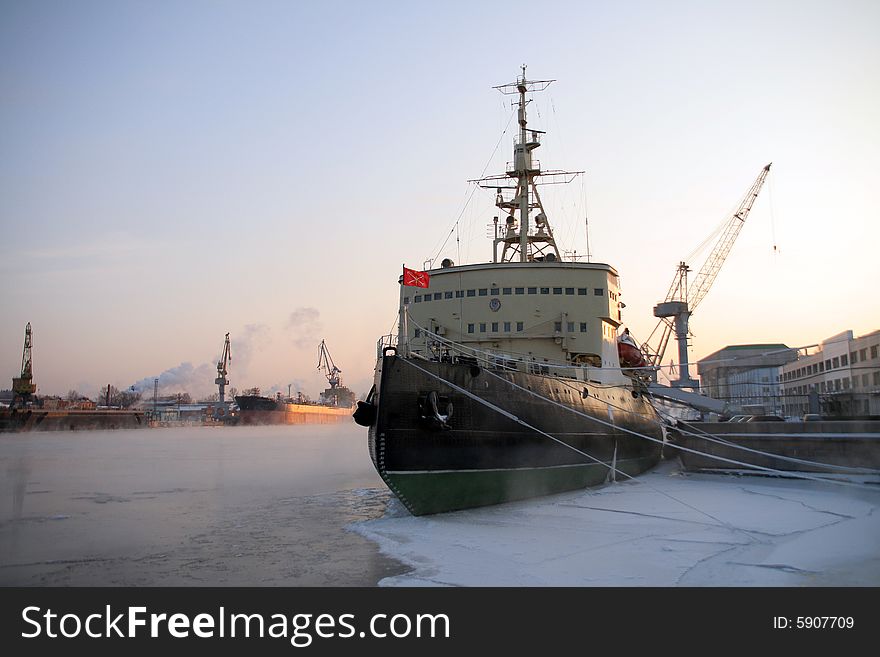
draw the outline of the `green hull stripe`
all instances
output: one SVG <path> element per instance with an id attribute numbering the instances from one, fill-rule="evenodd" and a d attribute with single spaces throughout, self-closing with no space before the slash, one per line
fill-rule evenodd
<path id="1" fill-rule="evenodd" d="M 564 467 L 509 469 L 399 472 L 383 472 L 383 479 L 413 515 L 423 515 L 496 504 L 579 489 L 603 483 L 608 476 L 609 468 L 606 464 L 591 463 Z M 634 477 L 657 463 L 656 456 L 617 461 L 616 467 L 619 471 Z"/>

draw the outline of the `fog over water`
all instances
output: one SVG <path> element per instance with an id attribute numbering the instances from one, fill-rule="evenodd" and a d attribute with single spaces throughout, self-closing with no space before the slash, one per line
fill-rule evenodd
<path id="1" fill-rule="evenodd" d="M 374 585 L 379 579 L 405 570 L 380 554 L 374 544 L 344 528 L 353 522 L 383 515 L 389 495 L 369 460 L 364 429 L 346 423 L 336 426 L 205 427 L 118 431 L 54 432 L 1 435 L 0 444 L 0 585 L 109 585 L 306 586 Z"/>

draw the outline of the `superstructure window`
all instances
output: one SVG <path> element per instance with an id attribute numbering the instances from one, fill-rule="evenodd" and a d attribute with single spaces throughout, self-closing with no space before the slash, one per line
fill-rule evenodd
<path id="1" fill-rule="evenodd" d="M 604 288 L 594 288 L 594 296 L 604 296 Z"/>
<path id="2" fill-rule="evenodd" d="M 555 295 L 559 295 L 563 294 L 563 288 L 561 287 L 554 287 L 553 290 L 553 294 Z"/>
<path id="3" fill-rule="evenodd" d="M 562 322 L 554 322 L 554 331 L 559 332 L 563 331 L 562 330 Z"/>
<path id="4" fill-rule="evenodd" d="M 519 333 L 520 332 L 524 330 L 524 322 L 519 321 L 519 322 L 516 323 L 516 329 Z"/>
<path id="5" fill-rule="evenodd" d="M 506 287 L 502 288 L 502 294 L 505 295 L 510 295 L 512 292 L 512 288 L 510 287 Z"/>
<path id="6" fill-rule="evenodd" d="M 875 345 L 870 347 L 870 355 L 871 359 L 876 359 L 878 356 L 878 346 Z"/>
<path id="7" fill-rule="evenodd" d="M 492 322 L 491 327 L 491 331 L 497 333 L 499 329 L 499 323 L 497 322 Z"/>
<path id="8" fill-rule="evenodd" d="M 571 333 L 575 331 L 575 323 L 570 321 L 568 322 L 567 323 L 567 331 Z"/>
<path id="9" fill-rule="evenodd" d="M 840 357 L 841 359 L 841 365 L 843 366 L 847 366 L 848 364 L 848 356 L 845 354 Z"/>
<path id="10" fill-rule="evenodd" d="M 537 294 L 537 287 L 529 287 L 528 290 L 528 294 L 530 295 Z"/>
<path id="11" fill-rule="evenodd" d="M 447 299 L 452 299 L 453 297 L 453 293 L 452 291 L 448 291 L 444 293 L 444 297 Z"/>
<path id="12" fill-rule="evenodd" d="M 578 288 L 578 295 L 582 296 L 587 295 L 588 291 L 588 288 Z"/>
<path id="13" fill-rule="evenodd" d="M 488 294 L 488 289 L 486 288 L 480 288 L 478 291 L 479 296 L 487 296 Z"/>
<path id="14" fill-rule="evenodd" d="M 442 298 L 442 293 L 438 292 L 436 293 L 434 293 L 434 300 L 441 300 Z"/>
<path id="15" fill-rule="evenodd" d="M 471 323 L 470 322 L 467 326 L 467 332 L 472 335 L 475 331 L 475 324 Z"/>
<path id="16" fill-rule="evenodd" d="M 523 287 L 516 287 L 515 290 L 515 294 L 517 295 L 521 295 L 525 293 L 525 288 Z"/>
<path id="17" fill-rule="evenodd" d="M 424 302 L 428 302 L 432 301 L 432 295 L 430 294 L 425 294 L 424 297 Z"/>
<path id="18" fill-rule="evenodd" d="M 464 291 L 462 290 L 456 290 L 455 293 L 455 297 L 458 298 L 463 298 L 464 296 Z"/>
<path id="19" fill-rule="evenodd" d="M 468 289 L 466 292 L 466 296 L 469 297 L 475 297 L 476 295 L 476 290 L 474 289 Z"/>
<path id="20" fill-rule="evenodd" d="M 491 295 L 496 296 L 499 294 L 499 288 L 497 287 L 493 287 L 490 289 Z"/>
<path id="21" fill-rule="evenodd" d="M 416 295 L 413 300 L 414 303 L 419 303 L 422 301 L 422 297 L 420 295 Z"/>
<path id="22" fill-rule="evenodd" d="M 550 292 L 550 288 L 548 287 L 541 287 L 540 289 L 540 293 L 543 294 L 549 294 Z"/>
<path id="23" fill-rule="evenodd" d="M 480 331 L 481 333 L 485 333 L 486 331 L 486 323 L 480 323 Z"/>
<path id="24" fill-rule="evenodd" d="M 580 332 L 583 333 L 587 332 L 587 323 L 585 322 L 581 322 L 580 325 Z"/>
<path id="25" fill-rule="evenodd" d="M 510 332 L 511 330 L 511 322 L 509 321 L 505 321 L 503 325 L 504 327 L 504 331 L 506 332 Z"/>
<path id="26" fill-rule="evenodd" d="M 419 328 L 415 329 L 415 338 L 419 338 L 421 335 L 421 329 L 417 329 Z"/>
<path id="27" fill-rule="evenodd" d="M 565 294 L 568 295 L 574 295 L 575 293 L 575 288 L 571 287 L 567 287 L 566 289 L 565 287 Z"/>
<path id="28" fill-rule="evenodd" d="M 406 296 L 403 299 L 403 301 L 404 305 L 408 305 L 410 302 L 410 297 Z"/>

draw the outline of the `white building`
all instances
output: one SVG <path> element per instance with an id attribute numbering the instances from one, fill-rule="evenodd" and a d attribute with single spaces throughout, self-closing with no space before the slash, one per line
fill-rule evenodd
<path id="1" fill-rule="evenodd" d="M 801 415 L 805 413 L 818 413 L 831 416 L 865 416 L 880 415 L 880 330 L 855 338 L 851 329 L 825 339 L 816 349 L 783 366 L 782 377 L 784 412 L 789 415 Z"/>

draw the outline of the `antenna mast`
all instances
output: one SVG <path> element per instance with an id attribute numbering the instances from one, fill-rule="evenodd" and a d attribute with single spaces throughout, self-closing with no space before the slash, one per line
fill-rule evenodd
<path id="1" fill-rule="evenodd" d="M 545 131 L 528 129 L 526 107 L 532 101 L 526 98 L 526 94 L 545 90 L 554 80 L 527 80 L 526 75 L 526 66 L 522 65 L 522 75 L 515 82 L 495 87 L 504 95 L 519 95 L 513 104 L 518 107 L 519 132 L 514 141 L 514 161 L 507 163 L 506 174 L 493 176 L 474 181 L 483 188 L 496 190 L 496 206 L 506 214 L 505 225 L 496 231 L 493 248 L 493 261 L 497 262 L 497 245 L 504 243 L 501 258 L 501 262 L 537 262 L 562 260 L 537 189 L 537 178 L 543 176 L 542 184 L 563 183 L 569 182 L 582 172 L 542 171 L 539 161 L 533 158 L 532 152 L 541 145 L 540 140 Z M 529 215 L 533 209 L 538 211 L 534 216 Z M 534 231 L 531 225 L 534 219 Z"/>

